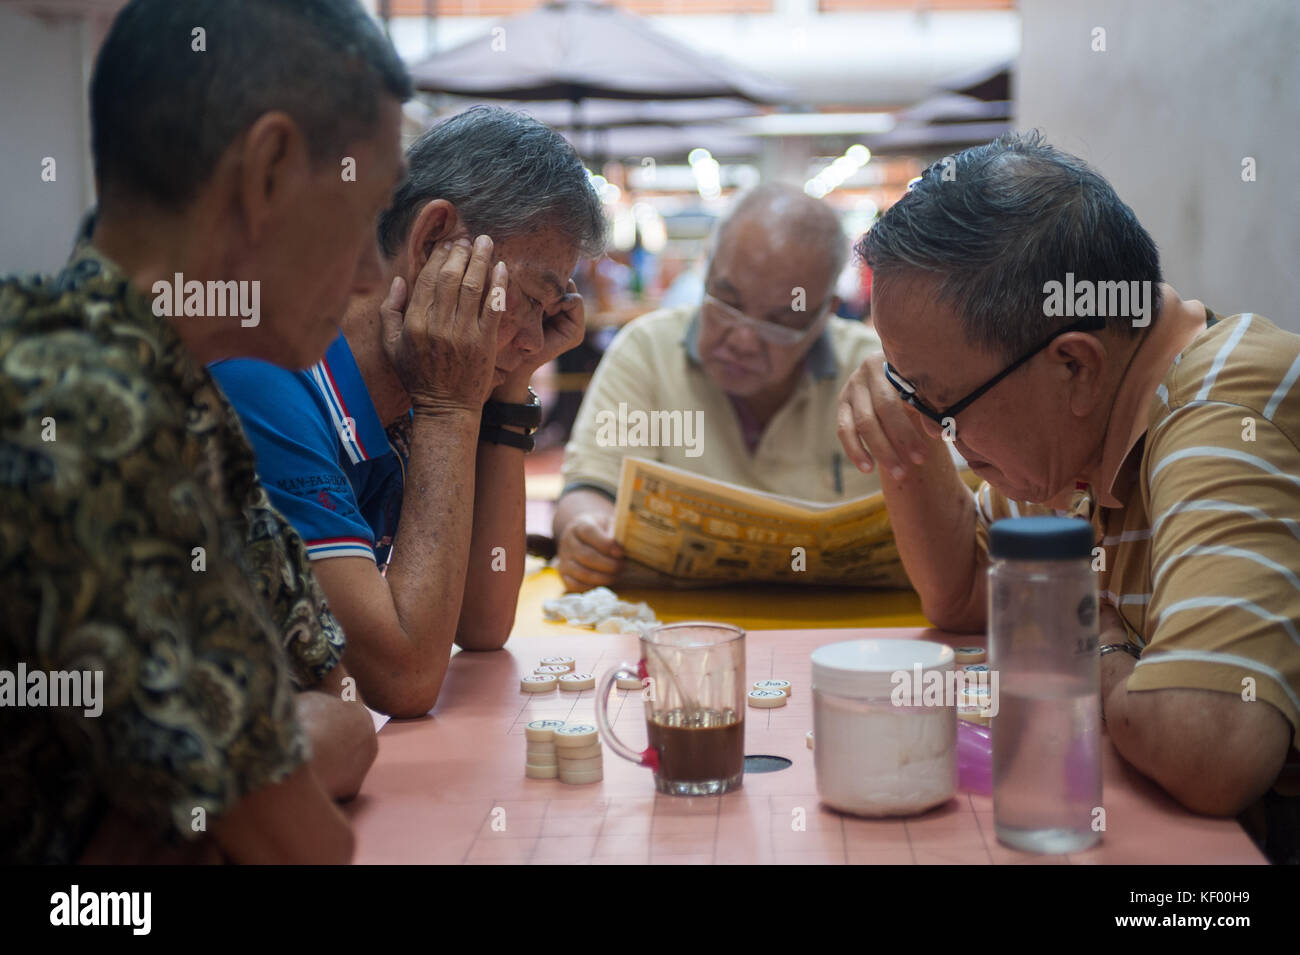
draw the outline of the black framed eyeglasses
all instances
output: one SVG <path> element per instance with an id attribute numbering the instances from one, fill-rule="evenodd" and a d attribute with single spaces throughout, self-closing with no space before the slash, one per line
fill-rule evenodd
<path id="1" fill-rule="evenodd" d="M 903 399 L 920 413 L 941 426 L 945 426 L 947 419 L 955 420 L 955 416 L 994 387 L 1002 380 L 1049 346 L 1061 335 L 1078 331 L 1094 331 L 1105 328 L 1105 317 L 1090 317 L 1079 321 L 1056 331 L 1040 345 L 1024 355 L 957 402 L 942 410 L 933 409 L 918 398 L 915 387 L 885 361 L 884 368 L 886 379 L 899 392 Z"/>

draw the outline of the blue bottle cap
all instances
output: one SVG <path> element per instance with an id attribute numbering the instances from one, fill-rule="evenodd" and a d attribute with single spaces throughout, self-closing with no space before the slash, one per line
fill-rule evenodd
<path id="1" fill-rule="evenodd" d="M 1090 522 L 1077 518 L 1036 516 L 999 520 L 991 526 L 989 536 L 989 549 L 991 557 L 998 559 L 1054 560 L 1085 559 L 1091 558 L 1094 545 L 1094 532 Z"/>

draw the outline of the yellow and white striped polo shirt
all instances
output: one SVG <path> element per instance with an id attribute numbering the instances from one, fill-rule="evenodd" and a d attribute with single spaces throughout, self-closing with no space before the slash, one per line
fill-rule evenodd
<path id="1" fill-rule="evenodd" d="M 1248 313 L 1217 320 L 1207 311 L 1209 326 L 1178 339 L 1176 331 L 1165 331 L 1164 346 L 1191 341 L 1173 355 L 1172 364 L 1147 362 L 1146 384 L 1128 390 L 1148 403 L 1145 415 L 1131 415 L 1133 441 L 1128 446 L 1108 432 L 1105 448 L 1122 450 L 1109 495 L 1081 486 L 1065 510 L 1007 500 L 985 482 L 975 491 L 979 546 L 987 552 L 987 529 L 992 520 L 1052 512 L 1091 520 L 1102 553 L 1097 561 L 1100 596 L 1118 610 L 1142 654 L 1127 687 L 1134 691 L 1168 688 L 1197 688 L 1241 695 L 1247 690 L 1281 710 L 1295 731 L 1300 720 L 1300 382 L 1300 336 L 1281 330 L 1265 318 Z M 1160 341 L 1152 341 L 1151 358 L 1159 355 Z M 1111 428 L 1129 428 L 1123 419 Z"/>

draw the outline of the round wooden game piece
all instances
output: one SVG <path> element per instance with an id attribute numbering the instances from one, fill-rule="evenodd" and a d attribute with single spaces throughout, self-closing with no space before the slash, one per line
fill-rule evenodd
<path id="1" fill-rule="evenodd" d="M 588 747 L 599 742 L 597 729 L 594 725 L 586 724 L 568 724 L 555 731 L 554 740 L 557 749 L 575 749 Z"/>
<path id="2" fill-rule="evenodd" d="M 593 674 L 585 673 L 568 673 L 559 677 L 559 686 L 561 690 L 575 692 L 595 688 L 595 678 Z"/>
<path id="3" fill-rule="evenodd" d="M 964 704 L 957 707 L 957 718 L 973 723 L 984 726 L 989 726 L 991 722 L 989 717 L 983 715 L 984 707 L 979 705 L 972 705 Z"/>
<path id="4" fill-rule="evenodd" d="M 750 706 L 760 708 L 770 708 L 784 706 L 786 702 L 786 695 L 778 690 L 756 690 L 749 691 L 747 698 Z"/>
<path id="5" fill-rule="evenodd" d="M 528 742 L 544 742 L 553 743 L 555 731 L 565 726 L 565 721 L 548 719 L 530 721 L 525 727 L 525 737 Z"/>
<path id="6" fill-rule="evenodd" d="M 526 754 L 526 765 L 537 767 L 558 767 L 558 758 L 555 752 L 549 754 L 533 753 Z"/>
<path id="7" fill-rule="evenodd" d="M 556 688 L 557 681 L 555 675 L 547 674 L 528 674 L 521 679 L 521 691 L 528 693 L 539 693 L 548 692 Z"/>
<path id="8" fill-rule="evenodd" d="M 566 672 L 573 672 L 575 668 L 575 660 L 572 656 L 562 655 L 544 657 L 540 662 L 540 666 L 563 666 Z"/>
<path id="9" fill-rule="evenodd" d="M 963 665 L 983 663 L 987 658 L 985 649 L 978 647 L 960 647 L 954 649 L 955 662 L 958 666 Z"/>
<path id="10" fill-rule="evenodd" d="M 589 784 L 601 781 L 603 778 L 603 770 L 597 770 L 593 772 L 568 773 L 561 771 L 559 774 L 559 778 L 562 783 L 579 785 L 584 784 Z"/>
<path id="11" fill-rule="evenodd" d="M 621 689 L 634 690 L 639 690 L 643 688 L 643 684 L 640 678 L 634 677 L 629 678 L 618 678 L 615 682 L 617 687 Z"/>
<path id="12" fill-rule="evenodd" d="M 753 683 L 753 689 L 781 691 L 788 698 L 791 694 L 792 684 L 786 680 L 764 680 Z"/>
<path id="13" fill-rule="evenodd" d="M 981 663 L 977 664 L 966 665 L 962 667 L 962 671 L 969 673 L 975 673 L 990 672 L 990 667 L 986 664 Z"/>
<path id="14" fill-rule="evenodd" d="M 559 676 L 571 672 L 568 667 L 561 665 L 542 665 L 535 668 L 534 673 L 544 675 L 552 675 Z"/>
<path id="15" fill-rule="evenodd" d="M 577 747 L 567 747 L 563 749 L 555 749 L 554 751 L 563 758 L 569 760 L 586 759 L 601 756 L 603 751 L 600 742 L 589 745 Z"/>
<path id="16" fill-rule="evenodd" d="M 527 778 L 542 779 L 554 779 L 558 777 L 558 769 L 555 765 L 547 766 L 538 766 L 530 764 L 525 764 L 525 775 Z"/>
<path id="17" fill-rule="evenodd" d="M 557 765 L 560 771 L 568 774 L 592 772 L 601 770 L 603 766 L 603 758 L 598 756 L 593 758 L 581 759 L 575 759 L 559 758 Z"/>

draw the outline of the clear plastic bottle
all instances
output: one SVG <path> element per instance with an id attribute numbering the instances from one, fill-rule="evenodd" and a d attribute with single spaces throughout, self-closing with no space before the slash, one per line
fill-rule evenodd
<path id="1" fill-rule="evenodd" d="M 1101 839 L 1100 706 L 1096 577 L 1092 569 L 1093 529 L 1088 522 L 1073 518 L 1031 517 L 996 521 L 989 534 L 991 564 L 988 574 L 989 665 L 999 672 L 999 696 L 992 725 L 995 829 L 1000 842 L 1021 850 L 1048 853 L 1080 852 Z"/>

